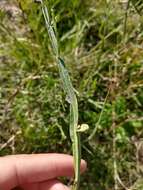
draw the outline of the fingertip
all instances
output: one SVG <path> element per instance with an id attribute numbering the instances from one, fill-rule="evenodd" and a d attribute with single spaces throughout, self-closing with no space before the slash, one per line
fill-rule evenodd
<path id="1" fill-rule="evenodd" d="M 82 159 L 81 162 L 81 173 L 85 172 L 87 168 L 87 162 L 86 161 Z"/>
<path id="2" fill-rule="evenodd" d="M 48 190 L 69 190 L 71 189 L 67 186 L 59 182 L 60 183 L 56 183 L 51 187 L 52 188 Z"/>
<path id="3" fill-rule="evenodd" d="M 51 190 L 70 190 L 70 188 L 59 181 L 57 180 L 49 180 L 49 181 L 41 183 L 39 186 L 40 188 L 38 189 L 43 190 L 48 190 L 46 189 Z"/>

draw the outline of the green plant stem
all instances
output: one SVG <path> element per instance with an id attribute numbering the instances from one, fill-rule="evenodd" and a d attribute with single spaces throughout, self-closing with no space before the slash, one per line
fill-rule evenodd
<path id="1" fill-rule="evenodd" d="M 74 179 L 72 190 L 78 190 L 80 181 L 80 169 L 81 155 L 80 136 L 79 132 L 77 131 L 78 123 L 78 104 L 77 100 L 68 72 L 65 67 L 64 61 L 63 60 L 60 56 L 59 53 L 58 44 L 54 29 L 53 28 L 51 24 L 51 23 L 47 7 L 45 5 L 42 0 L 41 0 L 42 10 L 43 15 L 45 20 L 46 25 L 50 40 L 54 56 L 58 65 L 60 76 L 61 79 L 63 84 L 63 87 L 69 99 L 70 109 L 70 137 L 72 142 L 72 146 L 74 161 L 75 178 Z"/>

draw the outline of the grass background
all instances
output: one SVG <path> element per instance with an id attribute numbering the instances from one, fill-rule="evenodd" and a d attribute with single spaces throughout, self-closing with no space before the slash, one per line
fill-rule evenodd
<path id="1" fill-rule="evenodd" d="M 90 129 L 81 137 L 82 145 L 82 155 L 88 164 L 88 171 L 82 177 L 81 190 L 106 190 L 113 189 L 118 190 L 122 189 L 139 190 L 143 190 L 143 40 L 143 17 L 141 13 L 140 16 L 132 5 L 126 10 L 126 1 L 108 0 L 81 0 L 62 1 L 58 0 L 46 1 L 49 10 L 53 10 L 57 25 L 57 33 L 61 52 L 71 76 L 74 87 L 78 91 L 79 113 L 79 123 L 89 123 Z M 71 144 L 69 136 L 69 106 L 65 99 L 65 95 L 63 91 L 58 71 L 57 66 L 54 62 L 50 45 L 42 14 L 39 5 L 30 0 L 17 1 L 3 0 L 0 3 L 0 113 L 0 155 L 47 152 L 58 152 L 71 154 Z"/>

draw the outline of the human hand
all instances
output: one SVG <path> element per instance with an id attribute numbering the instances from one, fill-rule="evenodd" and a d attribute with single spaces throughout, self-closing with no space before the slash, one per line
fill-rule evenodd
<path id="1" fill-rule="evenodd" d="M 69 155 L 61 154 L 49 153 L 51 154 L 44 154 L 22 155 L 17 155 L 2 157 L 0 159 L 0 190 L 10 190 L 16 187 L 20 187 L 24 190 L 69 190 L 69 187 L 68 187 L 60 182 L 57 178 L 61 176 L 70 177 L 72 177 L 74 173 L 73 161 L 73 157 Z M 81 172 L 82 172 L 86 169 L 86 165 L 85 161 L 81 160 Z"/>

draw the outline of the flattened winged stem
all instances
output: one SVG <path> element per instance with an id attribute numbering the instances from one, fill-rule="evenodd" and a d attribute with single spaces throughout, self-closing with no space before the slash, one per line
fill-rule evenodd
<path id="1" fill-rule="evenodd" d="M 80 135 L 77 129 L 78 127 L 78 104 L 74 89 L 72 84 L 67 70 L 65 67 L 64 61 L 63 60 L 60 56 L 59 53 L 58 44 L 55 32 L 51 23 L 47 7 L 46 6 L 42 0 L 38 0 L 41 4 L 43 16 L 44 16 L 46 26 L 49 36 L 53 52 L 54 55 L 56 59 L 58 66 L 61 80 L 62 80 L 64 90 L 69 99 L 70 107 L 70 136 L 72 144 L 73 155 L 74 159 L 74 167 L 75 173 L 74 180 L 72 188 L 72 190 L 78 190 L 79 186 L 80 178 L 80 169 L 81 155 L 80 136 Z"/>
<path id="2" fill-rule="evenodd" d="M 51 24 L 51 23 L 47 7 L 45 5 L 42 0 L 41 0 L 42 10 L 42 11 L 44 18 L 46 26 L 49 36 L 53 52 L 56 57 L 57 59 L 59 55 L 58 47 L 58 44 L 54 29 Z"/>

